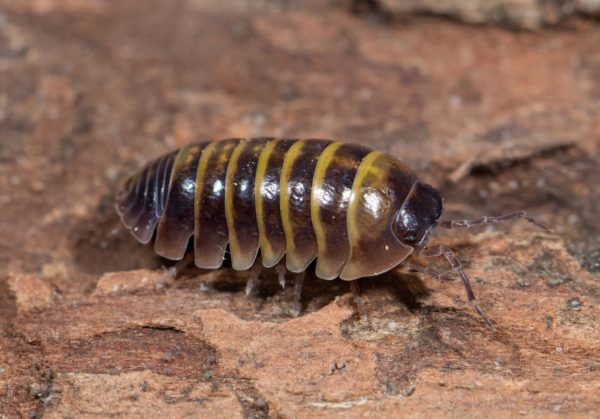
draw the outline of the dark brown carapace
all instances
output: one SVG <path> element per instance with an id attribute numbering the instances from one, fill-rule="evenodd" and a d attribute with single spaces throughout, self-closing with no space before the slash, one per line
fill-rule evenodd
<path id="1" fill-rule="evenodd" d="M 391 155 L 359 145 L 323 140 L 257 138 L 253 139 L 232 139 L 191 144 L 158 158 L 126 181 L 118 191 L 116 208 L 124 224 L 141 243 L 149 243 L 156 231 L 154 249 L 159 256 L 180 261 L 185 255 L 191 237 L 194 241 L 194 262 L 199 268 L 214 269 L 221 267 L 228 247 L 233 269 L 246 270 L 254 266 L 259 250 L 262 265 L 270 268 L 282 263 L 291 272 L 303 272 L 316 258 L 316 275 L 323 279 L 341 278 L 355 285 L 358 278 L 372 276 L 388 271 L 404 261 L 414 269 L 441 279 L 454 279 L 421 264 L 411 263 L 412 256 L 432 257 L 443 256 L 464 283 L 470 300 L 489 325 L 489 321 L 476 301 L 468 279 L 452 251 L 442 246 L 427 246 L 430 231 L 437 225 L 449 228 L 464 227 L 518 218 L 531 219 L 523 212 L 471 221 L 463 220 L 437 223 L 443 211 L 442 198 L 434 188 L 420 181 L 407 165 Z M 364 311 L 356 286 L 352 286 L 359 308 Z"/>

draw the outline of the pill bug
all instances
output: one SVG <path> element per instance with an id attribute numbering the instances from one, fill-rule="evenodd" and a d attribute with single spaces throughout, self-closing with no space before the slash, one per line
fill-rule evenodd
<path id="1" fill-rule="evenodd" d="M 250 139 L 230 139 L 190 144 L 154 160 L 122 184 L 117 192 L 116 209 L 124 224 L 140 243 L 149 243 L 155 234 L 154 249 L 158 255 L 175 261 L 184 258 L 189 242 L 193 236 L 195 266 L 207 269 L 218 269 L 222 264 L 228 247 L 234 270 L 252 269 L 260 250 L 260 263 L 267 268 L 283 265 L 293 273 L 303 272 L 316 259 L 316 277 L 328 280 L 339 278 L 350 282 L 359 310 L 364 313 L 364 305 L 358 292 L 357 279 L 381 274 L 404 262 L 412 269 L 442 280 L 455 279 L 419 262 L 421 258 L 444 257 L 453 271 L 464 283 L 469 300 L 490 327 L 491 323 L 476 300 L 470 283 L 458 259 L 450 249 L 440 245 L 428 246 L 430 232 L 434 227 L 463 228 L 521 218 L 534 222 L 524 211 L 498 217 L 483 217 L 477 220 L 439 221 L 443 211 L 442 198 L 436 189 L 420 180 L 406 164 L 391 155 L 361 145 L 317 139 L 301 139 L 254 138 Z"/>

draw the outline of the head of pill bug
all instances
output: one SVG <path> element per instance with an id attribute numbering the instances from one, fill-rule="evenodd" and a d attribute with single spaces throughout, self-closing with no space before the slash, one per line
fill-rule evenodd
<path id="1" fill-rule="evenodd" d="M 438 191 L 430 185 L 417 181 L 413 186 L 409 194 L 406 198 L 401 208 L 396 215 L 394 223 L 394 233 L 401 242 L 409 246 L 417 248 L 422 248 L 427 244 L 430 232 L 436 225 L 443 212 L 443 206 L 442 199 Z"/>

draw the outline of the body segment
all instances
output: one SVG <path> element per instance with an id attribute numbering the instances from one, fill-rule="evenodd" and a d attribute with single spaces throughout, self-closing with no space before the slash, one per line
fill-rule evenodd
<path id="1" fill-rule="evenodd" d="M 333 279 L 338 277 L 350 256 L 350 243 L 348 233 L 348 209 L 353 194 L 352 190 L 354 179 L 362 160 L 373 150 L 359 145 L 339 143 L 334 143 L 325 150 L 318 162 L 313 179 L 313 198 L 311 204 L 311 219 L 316 238 L 319 253 L 316 268 L 316 274 L 322 279 Z"/>
<path id="2" fill-rule="evenodd" d="M 403 243 L 394 230 L 394 224 L 396 216 L 401 209 L 412 187 L 417 180 L 408 167 L 398 160 L 384 153 L 376 151 L 371 153 L 362 161 L 357 174 L 353 183 L 352 195 L 348 210 L 348 233 L 350 244 L 350 258 L 347 262 L 341 274 L 342 279 L 350 280 L 382 273 L 391 269 L 404 259 L 412 252 L 413 248 Z"/>
<path id="3" fill-rule="evenodd" d="M 205 269 L 215 269 L 221 267 L 229 239 L 227 220 L 225 210 L 225 191 L 227 167 L 233 152 L 238 144 L 238 140 L 225 140 L 210 143 L 204 150 L 200 158 L 197 171 L 197 186 L 194 209 L 195 231 L 194 236 L 194 253 L 196 266 Z"/>
<path id="4" fill-rule="evenodd" d="M 258 225 L 261 257 L 263 265 L 269 268 L 275 266 L 284 256 L 286 252 L 286 239 L 281 214 L 281 207 L 280 203 L 281 195 L 280 189 L 281 176 L 284 160 L 288 150 L 297 141 L 293 140 L 274 140 L 265 146 L 259 158 L 256 180 L 256 209 Z"/>
<path id="5" fill-rule="evenodd" d="M 191 144 L 180 149 L 176 156 L 170 177 L 169 188 L 164 213 L 159 220 L 154 248 L 157 254 L 169 259 L 180 260 L 185 254 L 189 240 L 194 232 L 194 204 L 196 189 L 196 176 L 198 160 L 206 144 Z"/>
<path id="6" fill-rule="evenodd" d="M 318 199 L 311 196 L 314 174 L 317 163 L 321 154 L 332 142 L 325 140 L 299 140 L 291 147 L 287 154 L 283 165 L 280 185 L 281 191 L 280 205 L 282 210 L 282 219 L 286 240 L 286 268 L 293 272 L 303 272 L 318 255 L 318 246 L 311 219 L 311 199 Z"/>
<path id="7" fill-rule="evenodd" d="M 259 157 L 264 146 L 268 143 L 267 139 L 240 140 L 231 156 L 227 170 L 225 189 L 226 215 L 229 234 L 229 246 L 231 254 L 233 268 L 237 270 L 247 270 L 254 264 L 259 248 L 259 240 L 258 223 L 256 217 L 256 204 L 255 200 L 256 174 Z"/>

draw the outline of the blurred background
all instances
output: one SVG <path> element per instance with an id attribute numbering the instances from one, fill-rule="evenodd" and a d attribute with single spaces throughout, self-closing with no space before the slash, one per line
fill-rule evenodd
<path id="1" fill-rule="evenodd" d="M 27 272 L 49 279 L 63 299 L 77 298 L 91 291 L 100 273 L 163 265 L 149 247 L 141 246 L 120 226 L 113 208 L 113 195 L 119 181 L 150 159 L 191 141 L 247 136 L 322 137 L 362 143 L 387 151 L 409 163 L 424 179 L 442 190 L 450 217 L 477 217 L 525 209 L 555 230 L 581 268 L 596 275 L 600 270 L 600 187 L 600 1 L 596 0 L 254 0 L 125 0 L 0 0 L 0 278 Z M 508 231 L 531 228 L 518 223 L 502 227 Z M 8 291 L 0 289 L 3 301 L 8 301 Z"/>

